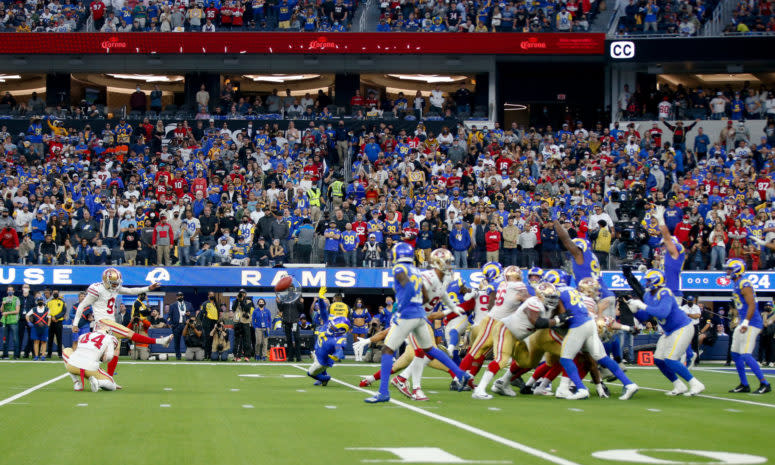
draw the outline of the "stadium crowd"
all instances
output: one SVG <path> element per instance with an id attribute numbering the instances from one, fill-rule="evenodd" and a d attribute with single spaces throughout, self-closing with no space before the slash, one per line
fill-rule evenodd
<path id="1" fill-rule="evenodd" d="M 0 2 L 0 32 L 145 32 L 292 31 L 343 32 L 349 30 L 358 2 L 354 0 L 329 0 L 318 2 L 291 0 L 198 0 L 194 1 L 132 0 L 95 0 L 90 2 L 77 0 L 54 0 L 50 2 L 40 0 L 24 2 Z"/>
<path id="2" fill-rule="evenodd" d="M 752 269 L 772 268 L 774 256 L 753 241 L 775 239 L 775 212 L 768 206 L 775 196 L 771 175 L 775 124 L 770 118 L 763 134 L 751 134 L 744 121 L 730 121 L 718 140 L 709 140 L 699 121 L 641 127 L 632 122 L 586 125 L 581 121 L 564 121 L 556 126 L 470 128 L 452 118 L 435 123 L 442 130 L 429 130 L 422 121 L 396 129 L 390 121 L 330 119 L 273 123 L 247 121 L 235 130 L 211 120 L 176 121 L 171 131 L 163 121 L 106 121 L 102 130 L 82 123 L 68 127 L 69 119 L 33 116 L 25 133 L 11 134 L 3 125 L 2 212 L 0 219 L 0 259 L 4 263 L 72 264 L 249 265 L 277 266 L 287 262 L 325 262 L 330 265 L 381 266 L 395 241 L 411 241 L 423 261 L 434 247 L 447 247 L 454 252 L 458 267 L 476 267 L 490 259 L 521 266 L 560 266 L 563 254 L 549 220 L 559 216 L 575 236 L 590 238 L 605 268 L 622 260 L 650 262 L 659 246 L 645 207 L 653 202 L 668 206 L 667 224 L 690 252 L 690 269 L 720 269 L 725 257 L 744 257 Z"/>
<path id="3" fill-rule="evenodd" d="M 645 34 L 666 34 L 686 36 L 696 36 L 706 21 L 712 17 L 713 11 L 720 2 L 716 0 L 705 1 L 701 0 L 629 0 L 619 21 L 617 34 L 622 35 Z"/>
<path id="4" fill-rule="evenodd" d="M 752 33 L 775 32 L 775 14 L 773 14 L 773 3 L 768 1 L 754 0 L 749 2 L 737 2 L 730 22 L 724 30 L 725 33 Z"/>

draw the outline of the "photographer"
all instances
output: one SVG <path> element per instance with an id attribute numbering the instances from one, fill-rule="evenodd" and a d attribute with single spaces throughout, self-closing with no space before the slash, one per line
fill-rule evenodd
<path id="1" fill-rule="evenodd" d="M 146 318 L 151 315 L 147 308 L 139 308 L 135 311 L 133 306 L 132 318 L 129 325 L 129 328 L 136 333 L 144 336 L 148 336 L 148 330 L 151 326 L 151 322 Z M 130 351 L 130 358 L 134 360 L 148 360 L 150 355 L 149 344 L 134 342 L 131 350 Z M 140 300 L 138 299 L 135 304 Z"/>
<path id="2" fill-rule="evenodd" d="M 182 334 L 186 345 L 185 360 L 190 361 L 197 360 L 201 361 L 204 360 L 204 341 L 202 327 L 201 323 L 198 318 L 194 317 L 190 311 L 186 311 L 186 323 Z"/>
<path id="3" fill-rule="evenodd" d="M 234 314 L 234 338 L 235 342 L 234 357 L 234 361 L 248 361 L 252 353 L 251 330 L 251 317 L 253 309 L 253 302 L 247 295 L 245 289 L 241 289 L 232 305 L 232 311 Z"/>
<path id="4" fill-rule="evenodd" d="M 208 292 L 208 300 L 203 303 L 200 308 L 201 319 L 205 336 L 205 357 L 206 359 L 210 358 L 211 348 L 213 343 L 211 334 L 219 319 L 218 303 L 214 292 Z"/>
<path id="5" fill-rule="evenodd" d="M 212 341 L 211 346 L 211 352 L 210 359 L 213 361 L 227 361 L 230 348 L 228 333 L 222 321 L 218 321 L 208 335 L 210 340 Z"/>

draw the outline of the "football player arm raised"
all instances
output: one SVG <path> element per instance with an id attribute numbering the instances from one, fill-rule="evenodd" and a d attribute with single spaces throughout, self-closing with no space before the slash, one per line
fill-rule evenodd
<path id="1" fill-rule="evenodd" d="M 742 295 L 746 302 L 747 306 L 747 312 L 744 319 L 741 324 L 740 328 L 740 332 L 743 333 L 747 332 L 749 321 L 753 317 L 757 307 L 754 296 L 752 287 L 748 287 L 744 287 L 741 291 Z"/>
<path id="2" fill-rule="evenodd" d="M 670 255 L 673 259 L 677 259 L 679 255 L 679 251 L 673 241 L 673 237 L 666 225 L 664 221 L 664 206 L 657 206 L 655 209 L 654 216 L 656 217 L 660 232 L 662 236 L 665 248 Z"/>
<path id="3" fill-rule="evenodd" d="M 577 264 L 583 264 L 583 253 L 579 247 L 575 244 L 565 228 L 561 225 L 559 221 L 555 219 L 553 223 L 554 228 L 557 233 L 558 237 L 566 249 L 573 257 Z"/>
<path id="4" fill-rule="evenodd" d="M 73 333 L 77 333 L 79 330 L 78 323 L 81 317 L 84 310 L 94 304 L 98 297 L 90 292 L 87 292 L 83 300 L 79 304 L 76 310 L 75 315 L 73 319 L 74 324 L 72 325 L 72 329 Z"/>
<path id="5" fill-rule="evenodd" d="M 155 282 L 150 285 L 142 287 L 136 287 L 130 288 L 122 286 L 117 289 L 118 294 L 129 295 L 138 295 L 142 293 L 146 293 L 157 289 L 161 287 L 161 283 Z"/>

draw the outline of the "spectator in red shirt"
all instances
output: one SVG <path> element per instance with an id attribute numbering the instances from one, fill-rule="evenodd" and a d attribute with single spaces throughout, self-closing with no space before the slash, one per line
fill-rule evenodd
<path id="1" fill-rule="evenodd" d="M 499 262 L 499 253 L 502 237 L 500 229 L 496 223 L 491 223 L 485 235 L 486 261 L 491 262 Z"/>
<path id="2" fill-rule="evenodd" d="M 162 163 L 159 168 L 159 171 L 156 172 L 154 179 L 155 184 L 160 185 L 166 186 L 170 184 L 170 183 L 173 178 L 170 172 L 166 170 L 166 165 Z"/>
<path id="3" fill-rule="evenodd" d="M 350 103 L 351 107 L 362 107 L 364 104 L 364 100 L 360 93 L 360 89 L 356 89 L 355 94 L 351 99 Z"/>
<path id="4" fill-rule="evenodd" d="M 100 0 L 95 0 L 90 4 L 90 8 L 95 30 L 100 31 L 104 25 L 105 19 L 105 4 Z"/>
<path id="5" fill-rule="evenodd" d="M 19 254 L 18 250 L 19 246 L 19 240 L 18 235 L 15 229 L 9 225 L 4 228 L 0 231 L 0 259 L 3 264 L 18 263 L 19 261 Z M 3 207 L 3 216 L 8 219 L 8 210 Z"/>
<path id="6" fill-rule="evenodd" d="M 677 224 L 673 232 L 674 237 L 682 244 L 686 247 L 690 246 L 689 245 L 690 232 L 693 226 L 689 222 L 689 215 L 684 215 L 682 220 Z"/>
<path id="7" fill-rule="evenodd" d="M 167 221 L 166 213 L 160 213 L 160 220 L 153 229 L 152 246 L 156 251 L 157 257 L 157 265 L 170 266 L 170 251 L 173 246 L 174 248 L 174 234 L 171 226 Z"/>
<path id="8" fill-rule="evenodd" d="M 362 246 L 365 242 L 367 238 L 368 230 L 368 225 L 363 219 L 363 215 L 360 213 L 356 213 L 356 221 L 352 223 L 352 230 L 355 231 L 358 236 L 359 246 Z"/>
<path id="9" fill-rule="evenodd" d="M 221 27 L 225 30 L 230 30 L 232 25 L 232 6 L 231 2 L 225 3 L 221 6 L 220 12 L 221 18 Z"/>

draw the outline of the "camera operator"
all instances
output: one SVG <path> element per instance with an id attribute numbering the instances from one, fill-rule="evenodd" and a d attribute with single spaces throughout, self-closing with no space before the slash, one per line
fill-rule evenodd
<path id="1" fill-rule="evenodd" d="M 381 356 L 381 351 L 383 344 L 383 340 L 370 343 L 368 351 L 363 356 L 363 362 L 379 363 Z M 371 322 L 368 329 L 367 338 L 370 338 L 381 331 L 381 324 L 379 320 L 375 318 Z"/>
<path id="2" fill-rule="evenodd" d="M 251 317 L 253 309 L 253 302 L 247 295 L 245 289 L 241 289 L 232 305 L 232 311 L 234 314 L 234 336 L 235 340 L 234 357 L 234 361 L 249 361 L 252 352 L 251 325 Z"/>
<path id="3" fill-rule="evenodd" d="M 228 332 L 225 328 L 223 321 L 218 321 L 208 335 L 211 342 L 211 352 L 210 359 L 213 361 L 228 361 L 228 354 L 230 347 Z"/>
<path id="4" fill-rule="evenodd" d="M 206 359 L 210 359 L 211 348 L 213 343 L 211 334 L 219 319 L 218 303 L 214 292 L 208 292 L 208 300 L 203 303 L 200 308 L 200 312 L 202 315 L 202 323 L 205 336 L 205 342 L 204 346 Z"/>
<path id="5" fill-rule="evenodd" d="M 186 345 L 185 360 L 190 361 L 197 360 L 201 361 L 204 360 L 204 342 L 202 325 L 198 318 L 193 315 L 190 311 L 186 311 L 186 323 L 182 334 Z"/>
<path id="6" fill-rule="evenodd" d="M 148 319 L 150 313 L 147 308 L 138 307 L 136 311 L 133 308 L 132 318 L 130 322 L 129 328 L 136 333 L 144 336 L 148 336 L 148 329 L 151 325 L 151 323 Z M 132 349 L 130 351 L 130 358 L 134 360 L 148 360 L 150 355 L 149 344 L 135 342 Z M 140 300 L 138 299 L 135 304 Z"/>

